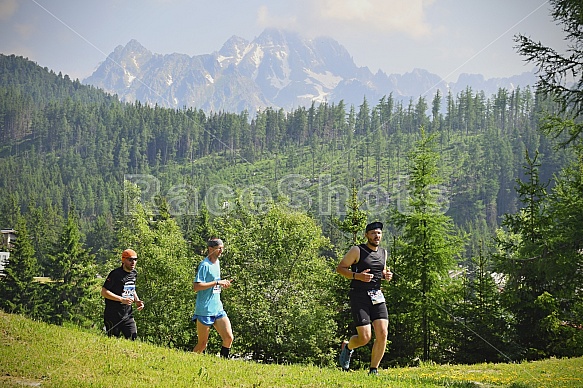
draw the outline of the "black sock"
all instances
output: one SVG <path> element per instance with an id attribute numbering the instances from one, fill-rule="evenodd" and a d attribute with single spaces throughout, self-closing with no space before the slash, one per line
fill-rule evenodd
<path id="1" fill-rule="evenodd" d="M 229 348 L 222 346 L 221 350 L 220 351 L 220 356 L 224 358 L 229 358 L 230 348 Z"/>
<path id="2" fill-rule="evenodd" d="M 377 368 L 370 367 L 372 368 L 369 369 L 369 373 L 377 372 L 378 371 Z"/>

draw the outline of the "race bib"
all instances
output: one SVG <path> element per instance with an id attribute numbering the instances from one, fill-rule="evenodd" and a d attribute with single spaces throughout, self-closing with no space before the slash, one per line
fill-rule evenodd
<path id="1" fill-rule="evenodd" d="M 213 288 L 213 294 L 217 294 L 221 293 L 221 286 L 217 283 Z"/>
<path id="2" fill-rule="evenodd" d="M 134 299 L 135 289 L 135 284 L 126 284 L 123 289 L 122 296 L 124 298 Z"/>
<path id="3" fill-rule="evenodd" d="M 379 289 L 377 290 L 368 290 L 367 292 L 370 298 L 373 305 L 379 304 L 385 302 L 385 299 L 383 294 L 381 290 Z"/>

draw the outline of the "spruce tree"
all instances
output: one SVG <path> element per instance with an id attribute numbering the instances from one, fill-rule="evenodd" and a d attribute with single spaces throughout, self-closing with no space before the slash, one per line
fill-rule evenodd
<path id="1" fill-rule="evenodd" d="M 550 225 L 545 234 L 545 239 L 548 243 L 549 252 L 544 261 L 544 280 L 548 294 L 544 302 L 539 303 L 540 307 L 546 309 L 546 316 L 540 324 L 546 331 L 549 340 L 546 346 L 549 354 L 559 357 L 569 357 L 583 355 L 583 333 L 578 323 L 583 321 L 583 297 L 580 292 L 583 281 L 583 241 L 581 237 L 581 227 L 583 223 L 583 150 L 578 149 L 576 160 L 558 176 L 556 184 L 549 195 L 549 203 L 548 210 Z"/>
<path id="2" fill-rule="evenodd" d="M 58 240 L 49 256 L 50 263 L 47 269 L 52 281 L 50 285 L 50 295 L 46 295 L 54 304 L 48 320 L 54 323 L 61 324 L 65 322 L 93 325 L 99 317 L 97 310 L 99 297 L 96 289 L 97 279 L 97 272 L 93 257 L 83 244 L 83 236 L 79 230 L 77 217 L 74 212 L 70 210 L 66 223 Z"/>
<path id="3" fill-rule="evenodd" d="M 419 355 L 423 360 L 438 359 L 444 349 L 442 335 L 449 320 L 448 308 L 456 299 L 455 293 L 451 292 L 454 281 L 449 276 L 456 271 L 456 259 L 462 250 L 462 239 L 457 235 L 451 218 L 444 214 L 441 208 L 438 186 L 443 180 L 439 168 L 439 156 L 435 150 L 435 135 L 427 136 L 421 127 L 420 138 L 410 156 L 409 179 L 407 190 L 409 197 L 404 201 L 408 205 L 396 210 L 393 219 L 398 232 L 393 255 L 394 264 L 393 271 L 396 276 L 394 286 L 388 289 L 390 305 L 389 309 L 397 317 L 391 322 L 396 322 L 393 329 L 396 336 L 404 336 L 395 352 L 404 352 L 398 356 L 411 358 Z"/>
<path id="4" fill-rule="evenodd" d="M 539 182 L 537 153 L 532 159 L 526 150 L 525 155 L 526 162 L 525 171 L 528 181 L 518 181 L 518 191 L 523 207 L 515 214 L 506 214 L 502 223 L 503 227 L 497 233 L 495 241 L 499 249 L 495 256 L 497 272 L 504 274 L 505 280 L 503 295 L 506 305 L 513 315 L 519 344 L 523 347 L 525 356 L 534 359 L 546 356 L 545 347 L 548 337 L 541 325 L 541 321 L 545 316 L 544 312 L 539 308 L 537 300 L 547 289 L 547 284 L 545 280 L 547 268 L 545 263 L 548 259 L 549 248 L 546 236 L 546 231 L 550 224 L 546 201 L 547 196 L 546 184 Z"/>
<path id="5" fill-rule="evenodd" d="M 343 233 L 347 233 L 349 237 L 342 248 L 348 248 L 353 245 L 357 245 L 365 240 L 363 237 L 358 235 L 364 231 L 368 216 L 366 212 L 360 209 L 363 203 L 358 198 L 358 192 L 355 181 L 353 179 L 351 190 L 351 195 L 347 202 L 347 213 L 343 220 L 336 218 L 333 219 L 335 224 Z"/>

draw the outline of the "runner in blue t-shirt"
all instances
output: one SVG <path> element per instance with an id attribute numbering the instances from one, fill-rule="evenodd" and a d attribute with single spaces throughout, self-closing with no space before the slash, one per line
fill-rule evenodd
<path id="1" fill-rule="evenodd" d="M 221 289 L 231 287 L 231 280 L 221 279 L 220 272 L 220 264 L 218 258 L 222 254 L 224 247 L 222 240 L 216 238 L 212 238 L 207 242 L 208 250 L 208 255 L 199 265 L 196 277 L 193 284 L 193 289 L 197 294 L 196 299 L 195 312 L 193 318 L 196 321 L 198 341 L 193 351 L 201 354 L 206 349 L 210 332 L 210 329 L 213 325 L 222 339 L 222 347 L 220 353 L 222 357 L 228 358 L 233 339 L 233 334 L 229 318 L 224 310 L 220 297 Z"/>

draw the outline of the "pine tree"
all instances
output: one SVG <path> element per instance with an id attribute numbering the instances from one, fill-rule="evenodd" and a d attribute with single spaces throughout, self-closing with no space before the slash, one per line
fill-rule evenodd
<path id="1" fill-rule="evenodd" d="M 189 239 L 193 250 L 197 255 L 204 255 L 205 251 L 207 247 L 207 243 L 208 239 L 214 235 L 212 227 L 210 223 L 210 215 L 207 208 L 205 204 L 203 203 L 199 212 L 196 217 L 195 222 L 195 226 L 194 230 Z"/>
<path id="2" fill-rule="evenodd" d="M 461 363 L 496 362 L 506 362 L 516 359 L 518 350 L 514 344 L 513 330 L 509 327 L 510 323 L 509 315 L 502 305 L 500 295 L 500 286 L 496 281 L 498 274 L 492 273 L 492 264 L 490 258 L 484 253 L 482 244 L 477 255 L 473 257 L 464 275 L 464 284 L 463 288 L 464 298 L 454 308 L 454 314 L 457 318 L 455 325 L 452 325 L 452 330 L 455 334 L 455 340 L 452 344 L 455 354 L 455 361 Z"/>
<path id="3" fill-rule="evenodd" d="M 578 322 L 583 322 L 583 298 L 580 292 L 580 288 L 583 283 L 583 240 L 581 236 L 581 227 L 583 223 L 583 150 L 578 150 L 576 161 L 570 166 L 564 169 L 558 177 L 556 184 L 549 196 L 548 214 L 551 224 L 545 233 L 545 240 L 548 241 L 549 253 L 544 262 L 544 270 L 546 290 L 549 294 L 543 303 L 538 305 L 547 310 L 546 316 L 540 324 L 549 335 L 549 341 L 547 347 L 549 353 L 558 357 L 569 357 L 583 355 L 583 333 Z"/>

